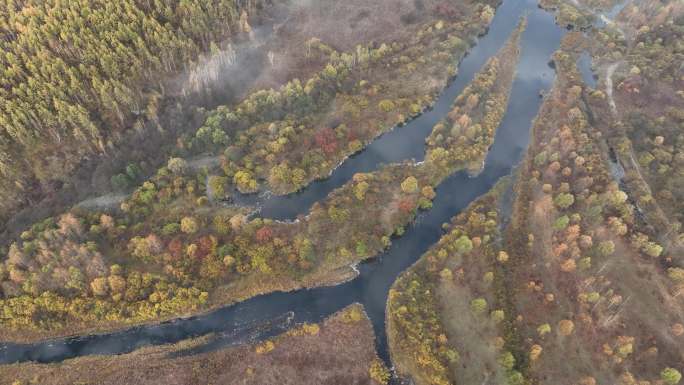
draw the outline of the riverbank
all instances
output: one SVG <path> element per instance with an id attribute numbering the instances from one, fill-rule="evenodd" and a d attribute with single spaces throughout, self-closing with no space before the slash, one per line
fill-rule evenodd
<path id="1" fill-rule="evenodd" d="M 396 280 L 390 290 L 387 305 L 387 333 L 391 358 L 400 377 L 409 377 L 417 384 L 481 383 L 492 380 L 498 383 L 505 383 L 510 374 L 497 363 L 501 347 L 497 324 L 501 322 L 504 312 L 491 293 L 494 277 L 493 266 L 498 255 L 508 255 L 501 249 L 502 243 L 498 228 L 499 216 L 496 209 L 500 195 L 507 187 L 505 181 L 471 204 L 449 224 L 443 237 L 425 254 Z"/>
<path id="2" fill-rule="evenodd" d="M 177 344 L 141 349 L 133 353 L 115 356 L 93 356 L 71 360 L 55 365 L 29 363 L 4 366 L 0 367 L 0 385 L 64 385 L 78 383 L 112 384 L 169 385 L 173 384 L 186 385 L 219 383 L 267 385 L 286 384 L 386 384 L 389 372 L 378 358 L 374 348 L 374 334 L 370 323 L 361 305 L 355 304 L 337 312 L 318 324 L 307 324 L 296 326 L 263 342 L 245 341 L 239 346 L 218 347 L 209 352 L 184 355 L 211 344 L 217 336 L 185 341 Z"/>

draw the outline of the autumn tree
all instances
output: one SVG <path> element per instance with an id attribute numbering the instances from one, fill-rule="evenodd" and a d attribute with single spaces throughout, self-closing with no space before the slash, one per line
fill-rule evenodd
<path id="1" fill-rule="evenodd" d="M 196 233 L 199 229 L 199 225 L 196 219 L 192 217 L 185 217 L 181 219 L 180 226 L 181 231 L 187 234 L 191 234 Z"/>

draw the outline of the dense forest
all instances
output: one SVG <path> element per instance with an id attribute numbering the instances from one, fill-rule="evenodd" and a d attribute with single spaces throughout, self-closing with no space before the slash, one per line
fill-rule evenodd
<path id="1" fill-rule="evenodd" d="M 0 168 L 1 219 L 30 201 L 32 196 L 40 197 L 40 191 L 65 178 L 85 157 L 106 152 L 117 144 L 126 130 L 134 128 L 138 130 L 157 121 L 160 104 L 169 78 L 185 70 L 204 52 L 217 51 L 226 39 L 243 28 L 249 28 L 246 21 L 248 5 L 234 0 L 198 1 L 28 1 L 8 0 L 0 3 Z M 250 2 L 250 8 L 259 2 Z"/>
<path id="2" fill-rule="evenodd" d="M 430 209 L 435 186 L 453 170 L 481 161 L 493 139 L 493 131 L 502 116 L 501 99 L 508 95 L 515 66 L 511 64 L 497 74 L 498 60 L 491 62 L 468 93 L 479 93 L 481 102 L 470 100 L 468 110 L 474 117 L 461 128 L 448 135 L 450 152 L 471 147 L 464 157 L 439 165 L 433 157 L 423 165 L 407 163 L 386 166 L 372 173 L 358 175 L 310 209 L 309 215 L 296 222 L 281 222 L 250 216 L 252 208 L 226 204 L 235 191 L 254 192 L 264 184 L 279 193 L 292 192 L 331 172 L 335 165 L 385 131 L 423 111 L 455 72 L 454 61 L 463 57 L 470 41 L 489 24 L 494 10 L 488 5 L 476 4 L 461 16 L 434 10 L 438 19 L 412 26 L 416 33 L 408 40 L 355 46 L 350 52 L 338 52 L 317 39 L 307 42 L 309 55 L 323 57 L 327 63 L 304 82 L 294 78 L 278 89 L 256 90 L 234 106 L 220 106 L 208 112 L 203 125 L 177 138 L 185 158 L 174 156 L 134 190 L 114 212 L 77 208 L 33 224 L 8 246 L 0 277 L 3 334 L 19 340 L 32 335 L 60 334 L 81 329 L 166 318 L 245 299 L 260 293 L 322 284 L 340 278 L 340 271 L 350 264 L 376 255 L 390 245 L 392 235 L 400 236 L 419 209 Z M 128 167 L 125 173 L 111 179 L 113 186 L 138 174 L 135 167 Z M 522 25 L 504 53 L 512 63 Z M 482 111 L 496 108 L 498 112 L 485 119 Z M 210 162 L 196 164 L 192 156 L 202 156 Z M 471 127 L 481 124 L 487 128 L 475 131 Z M 455 143 L 449 137 L 461 137 Z"/>

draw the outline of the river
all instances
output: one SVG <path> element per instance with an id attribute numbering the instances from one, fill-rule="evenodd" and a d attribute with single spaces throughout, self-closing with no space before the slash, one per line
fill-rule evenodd
<path id="1" fill-rule="evenodd" d="M 479 196 L 485 193 L 502 177 L 509 174 L 521 158 L 528 144 L 531 124 L 543 100 L 539 95 L 549 90 L 554 80 L 554 71 L 548 64 L 552 54 L 558 47 L 565 31 L 556 26 L 552 15 L 538 8 L 535 0 L 506 0 L 498 9 L 487 34 L 481 38 L 460 64 L 458 75 L 441 96 L 434 107 L 416 119 L 378 138 L 363 151 L 349 159 L 334 171 L 329 179 L 315 182 L 300 193 L 282 197 L 261 197 L 262 216 L 280 219 L 291 219 L 307 211 L 312 204 L 349 180 L 354 173 L 376 170 L 381 164 L 408 159 L 422 160 L 424 153 L 424 141 L 434 125 L 445 115 L 454 99 L 470 81 L 482 64 L 502 46 L 522 15 L 528 14 L 528 26 L 522 37 L 522 51 L 507 110 L 481 173 L 472 178 L 465 172 L 455 173 L 437 187 L 432 209 L 419 215 L 414 224 L 408 226 L 404 236 L 394 240 L 392 246 L 379 256 L 358 266 L 359 276 L 341 285 L 300 290 L 288 293 L 277 292 L 260 296 L 198 316 L 156 324 L 139 326 L 111 333 L 65 338 L 30 344 L 0 344 L 0 363 L 29 361 L 52 362 L 92 354 L 118 354 L 132 351 L 143 346 L 177 342 L 189 338 L 217 332 L 221 337 L 198 349 L 206 351 L 249 339 L 262 339 L 281 332 L 292 323 L 317 322 L 348 305 L 358 302 L 364 305 L 377 337 L 376 344 L 380 357 L 389 363 L 385 325 L 385 307 L 389 289 L 399 274 L 413 264 L 442 234 L 441 226 Z"/>

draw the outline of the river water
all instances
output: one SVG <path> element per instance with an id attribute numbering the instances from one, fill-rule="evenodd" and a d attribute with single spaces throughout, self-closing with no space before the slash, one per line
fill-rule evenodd
<path id="1" fill-rule="evenodd" d="M 92 354 L 117 354 L 129 352 L 143 346 L 169 343 L 217 332 L 220 337 L 193 352 L 211 350 L 246 340 L 261 339 L 277 334 L 293 323 L 316 322 L 355 302 L 363 304 L 374 328 L 379 356 L 389 363 L 385 325 L 385 307 L 389 289 L 399 274 L 413 264 L 442 234 L 441 226 L 479 196 L 485 193 L 502 177 L 509 174 L 521 158 L 528 144 L 531 124 L 541 105 L 540 92 L 550 90 L 555 73 L 548 64 L 552 54 L 559 46 L 564 30 L 557 27 L 551 14 L 537 8 L 536 0 L 505 0 L 498 9 L 487 34 L 480 39 L 460 65 L 458 77 L 444 92 L 433 109 L 407 124 L 380 137 L 365 150 L 348 160 L 335 170 L 329 179 L 316 182 L 300 193 L 284 197 L 265 197 L 260 215 L 281 219 L 289 219 L 306 212 L 313 202 L 323 199 L 333 189 L 342 185 L 355 173 L 376 170 L 379 165 L 411 158 L 421 160 L 424 155 L 424 141 L 434 125 L 445 115 L 454 99 L 473 77 L 482 64 L 500 48 L 523 15 L 528 16 L 528 26 L 522 37 L 521 56 L 508 108 L 486 160 L 484 170 L 474 178 L 463 172 L 455 173 L 437 187 L 432 209 L 422 214 L 407 229 L 403 237 L 396 239 L 388 250 L 376 258 L 359 265 L 359 275 L 351 281 L 335 286 L 305 289 L 287 293 L 278 292 L 260 296 L 198 316 L 150 325 L 145 325 L 111 333 L 65 338 L 30 344 L 0 344 L 0 363 L 29 361 L 52 362 Z"/>

